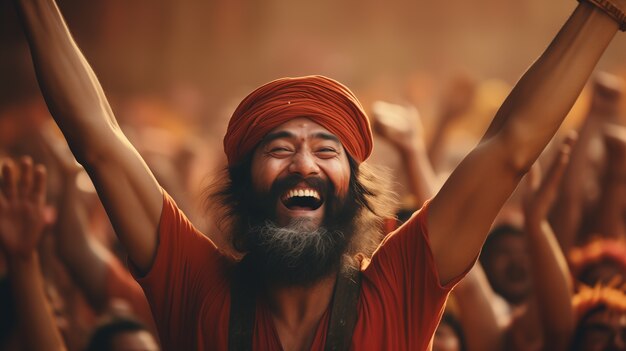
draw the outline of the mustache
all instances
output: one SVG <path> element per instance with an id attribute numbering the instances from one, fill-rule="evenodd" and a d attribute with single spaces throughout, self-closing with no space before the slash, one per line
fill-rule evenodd
<path id="1" fill-rule="evenodd" d="M 277 200 L 287 191 L 300 184 L 305 184 L 310 188 L 315 190 L 322 196 L 323 200 L 328 199 L 330 194 L 334 193 L 334 187 L 332 183 L 319 177 L 315 176 L 304 177 L 297 174 L 292 174 L 274 181 L 270 189 L 269 194 L 271 198 Z"/>

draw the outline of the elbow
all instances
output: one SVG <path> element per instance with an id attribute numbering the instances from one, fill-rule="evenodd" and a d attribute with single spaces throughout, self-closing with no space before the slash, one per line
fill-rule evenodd
<path id="1" fill-rule="evenodd" d="M 493 138 L 490 142 L 498 144 L 495 148 L 499 154 L 499 158 L 507 174 L 511 174 L 515 177 L 521 179 L 525 174 L 529 172 L 538 157 L 536 153 L 529 149 L 528 144 L 523 138 L 514 138 L 504 134 Z"/>
<path id="2" fill-rule="evenodd" d="M 511 128 L 505 129 L 495 138 L 498 139 L 499 148 L 503 153 L 507 167 L 511 172 L 521 178 L 530 171 L 546 145 L 546 143 L 542 143 L 533 131 L 519 126 L 512 126 Z"/>
<path id="3" fill-rule="evenodd" d="M 67 138 L 69 147 L 77 162 L 82 165 L 85 169 L 91 169 L 98 165 L 105 164 L 115 154 L 115 150 L 119 144 L 120 136 L 113 128 L 101 131 L 94 131 L 95 135 L 90 135 L 87 133 L 79 137 Z"/>

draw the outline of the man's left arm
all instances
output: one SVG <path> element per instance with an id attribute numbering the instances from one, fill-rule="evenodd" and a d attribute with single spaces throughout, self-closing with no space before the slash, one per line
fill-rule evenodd
<path id="1" fill-rule="evenodd" d="M 530 168 L 555 133 L 576 99 L 600 57 L 618 30 L 618 23 L 604 12 L 586 2 L 581 2 L 541 57 L 535 62 L 517 84 L 496 115 L 480 144 L 457 167 L 430 204 L 427 227 L 433 255 L 441 283 L 446 284 L 467 270 L 476 258 L 494 219 L 523 176 Z M 613 1 L 622 9 L 626 9 L 626 0 Z"/>

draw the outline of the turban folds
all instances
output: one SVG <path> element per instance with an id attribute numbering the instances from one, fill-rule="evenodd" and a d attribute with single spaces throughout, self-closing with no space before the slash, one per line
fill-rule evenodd
<path id="1" fill-rule="evenodd" d="M 359 163 L 365 160 L 371 153 L 373 144 L 370 124 L 360 103 L 349 89 L 337 81 L 321 76 L 306 76 L 295 78 L 282 78 L 268 83 L 258 88 L 246 97 L 235 110 L 229 122 L 224 141 L 224 149 L 230 166 L 235 165 L 254 149 L 267 133 L 282 124 L 294 118 L 305 117 L 322 126 L 338 137 L 346 151 Z"/>

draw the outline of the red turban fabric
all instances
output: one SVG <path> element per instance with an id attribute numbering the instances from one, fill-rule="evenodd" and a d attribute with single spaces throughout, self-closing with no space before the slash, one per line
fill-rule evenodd
<path id="1" fill-rule="evenodd" d="M 319 124 L 337 136 L 348 153 L 359 163 L 367 159 L 372 150 L 373 143 L 370 125 L 362 106 L 352 92 L 339 82 L 323 76 L 306 76 L 294 78 L 283 78 L 268 83 L 258 88 L 246 97 L 235 110 L 230 120 L 224 140 L 224 149 L 228 159 L 228 164 L 232 166 L 253 150 L 268 132 L 293 118 L 306 117 Z"/>

